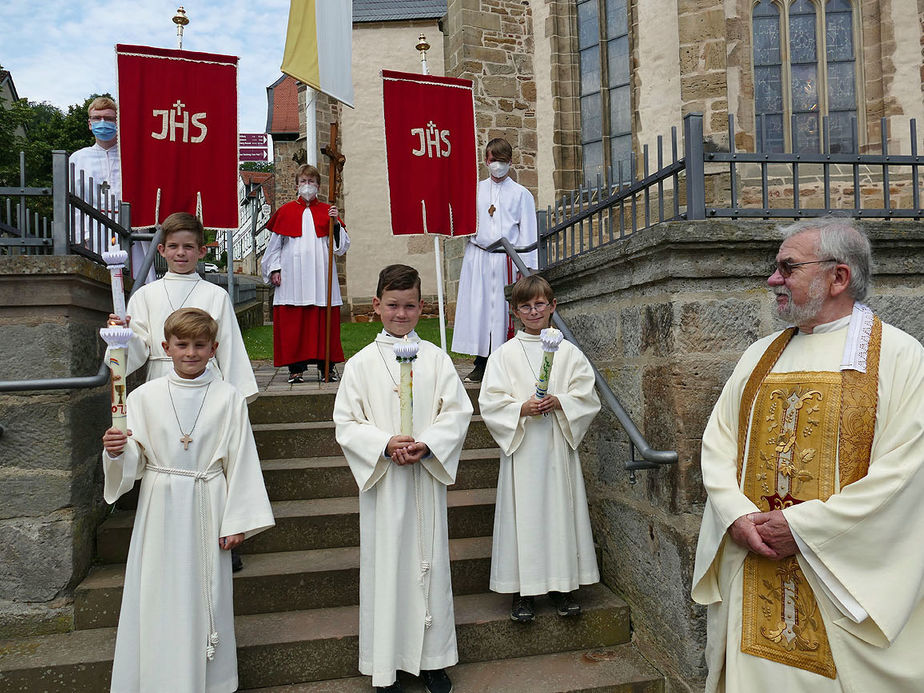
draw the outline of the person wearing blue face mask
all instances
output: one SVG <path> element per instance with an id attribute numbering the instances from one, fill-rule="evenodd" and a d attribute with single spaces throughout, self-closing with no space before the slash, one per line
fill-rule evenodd
<path id="1" fill-rule="evenodd" d="M 82 197 L 99 209 L 109 212 L 113 196 L 115 201 L 112 211 L 118 211 L 118 204 L 122 199 L 121 163 L 118 144 L 117 103 L 107 96 L 99 96 L 88 105 L 88 128 L 93 134 L 96 140 L 93 145 L 74 152 L 69 160 L 74 166 L 74 185 L 79 195 L 79 183 L 81 170 L 84 174 L 85 188 Z M 105 229 L 100 229 L 97 224 L 88 219 L 84 222 L 82 243 L 95 252 L 103 252 L 109 245 L 109 232 Z M 136 277 L 136 270 L 140 265 L 149 246 L 150 242 L 137 242 L 132 245 L 132 276 Z M 105 196 L 103 200 L 98 199 L 96 187 L 104 183 Z M 80 216 L 76 216 L 73 225 L 76 235 L 81 233 Z M 155 280 L 153 266 L 147 278 L 148 282 Z M 93 189 L 91 194 L 89 179 L 93 178 Z"/>

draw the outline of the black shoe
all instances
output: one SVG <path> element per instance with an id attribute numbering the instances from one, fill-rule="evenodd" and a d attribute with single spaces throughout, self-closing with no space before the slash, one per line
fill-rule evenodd
<path id="1" fill-rule="evenodd" d="M 420 677 L 424 683 L 428 693 L 451 693 L 453 689 L 452 682 L 443 668 L 436 670 L 421 670 Z"/>
<path id="2" fill-rule="evenodd" d="M 404 689 L 398 679 L 396 678 L 395 682 L 389 686 L 381 687 L 375 687 L 375 691 L 378 693 L 403 693 Z"/>
<path id="3" fill-rule="evenodd" d="M 244 565 L 240 555 L 237 549 L 231 549 L 231 558 L 232 572 L 236 573 L 243 569 Z"/>
<path id="4" fill-rule="evenodd" d="M 554 591 L 550 591 L 548 595 L 553 604 L 556 608 L 558 615 L 563 617 L 576 616 L 581 614 L 581 607 L 572 597 L 572 593 L 565 593 Z"/>
<path id="5" fill-rule="evenodd" d="M 325 381 L 324 374 L 324 368 L 323 364 L 318 366 L 318 378 L 319 382 L 338 382 L 340 379 L 339 373 L 334 365 L 330 366 L 329 374 L 329 378 Z"/>
<path id="6" fill-rule="evenodd" d="M 300 373 L 296 374 L 290 374 L 290 375 L 287 381 L 289 384 L 304 383 L 303 375 Z"/>
<path id="7" fill-rule="evenodd" d="M 525 623 L 532 622 L 535 616 L 534 609 L 534 598 L 529 596 L 525 597 L 516 594 L 513 599 L 510 617 L 514 621 Z"/>
<path id="8" fill-rule="evenodd" d="M 464 382 L 471 382 L 469 383 L 482 382 L 485 370 L 483 366 L 477 366 L 464 378 Z"/>

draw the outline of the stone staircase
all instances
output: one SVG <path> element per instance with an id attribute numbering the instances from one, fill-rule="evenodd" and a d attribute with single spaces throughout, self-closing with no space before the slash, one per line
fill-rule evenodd
<path id="1" fill-rule="evenodd" d="M 292 388 L 270 368 L 257 375 L 264 393 L 251 407 L 251 418 L 277 525 L 243 544 L 245 568 L 234 576 L 234 603 L 241 689 L 280 693 L 342 693 L 371 690 L 370 679 L 358 675 L 359 518 L 356 484 L 337 446 L 330 415 L 337 386 L 305 384 Z M 579 619 L 560 619 L 543 599 L 537 600 L 537 618 L 531 625 L 515 624 L 509 618 L 510 597 L 489 592 L 488 586 L 498 453 L 482 420 L 476 414 L 470 426 L 456 484 L 448 491 L 450 549 L 460 664 L 450 671 L 457 691 L 575 692 L 579 691 L 663 693 L 663 679 L 630 642 L 629 607 L 601 584 L 580 590 L 584 611 Z M 96 692 L 107 691 L 133 514 L 130 509 L 115 511 L 98 530 L 97 564 L 76 590 L 73 632 L 0 642 L 0 691 Z M 415 677 L 400 675 L 408 691 L 424 691 Z M 477 410 L 477 388 L 467 390 Z"/>

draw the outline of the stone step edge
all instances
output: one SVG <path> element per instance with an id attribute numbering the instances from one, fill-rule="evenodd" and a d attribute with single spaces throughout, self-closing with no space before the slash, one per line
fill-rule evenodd
<path id="1" fill-rule="evenodd" d="M 360 562 L 359 546 L 319 549 L 247 554 L 244 571 L 232 574 L 235 580 L 241 580 L 307 573 L 326 573 L 359 568 Z M 95 565 L 88 575 L 76 588 L 75 594 L 84 591 L 104 589 L 120 589 L 124 586 L 125 562 Z M 450 561 L 456 561 L 491 558 L 492 536 L 449 539 Z M 288 558 L 289 569 L 275 569 Z"/>
<path id="2" fill-rule="evenodd" d="M 341 456 L 326 456 L 291 458 L 263 459 L 261 463 L 263 471 L 290 470 L 304 468 L 335 468 L 348 466 L 346 458 Z M 459 461 L 495 461 L 499 459 L 501 452 L 499 448 L 475 448 L 471 449 L 463 449 Z"/>
<path id="3" fill-rule="evenodd" d="M 347 606 L 278 613 L 235 616 L 235 627 L 238 650 L 249 648 L 331 639 L 358 638 L 359 606 Z M 4 672 L 32 669 L 46 670 L 65 666 L 82 666 L 113 661 L 116 628 L 110 627 L 0 641 L 0 681 Z M 492 623 L 507 623 L 509 619 L 509 595 L 483 593 L 454 597 L 456 625 L 470 625 L 490 627 Z M 602 584 L 581 587 L 580 597 L 586 611 L 612 610 L 626 612 L 629 606 Z M 536 600 L 536 621 L 524 627 L 529 629 L 558 618 L 546 600 Z"/>
<path id="4" fill-rule="evenodd" d="M 628 693 L 662 693 L 664 689 L 664 676 L 647 661 L 633 642 L 603 648 L 598 648 L 486 661 L 462 663 L 447 669 L 455 688 L 460 691 L 528 691 L 532 693 L 589 693 L 618 691 Z M 239 693 L 368 693 L 371 687 L 371 677 L 359 676 L 347 678 L 243 690 Z M 401 671 L 399 679 L 406 693 L 423 693 L 425 688 L 419 679 Z"/>

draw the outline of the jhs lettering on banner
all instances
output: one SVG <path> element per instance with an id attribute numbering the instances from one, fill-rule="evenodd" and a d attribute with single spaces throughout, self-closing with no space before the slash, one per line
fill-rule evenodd
<path id="1" fill-rule="evenodd" d="M 171 109 L 165 110 L 154 109 L 152 113 L 155 118 L 163 118 L 160 124 L 161 132 L 151 131 L 151 137 L 158 140 L 168 139 L 172 142 L 177 141 L 177 129 L 182 131 L 182 142 L 200 143 L 205 140 L 208 130 L 204 122 L 207 114 L 203 112 L 191 114 L 184 110 L 185 105 L 178 99 Z M 191 128 L 198 128 L 198 134 L 191 136 Z"/>

